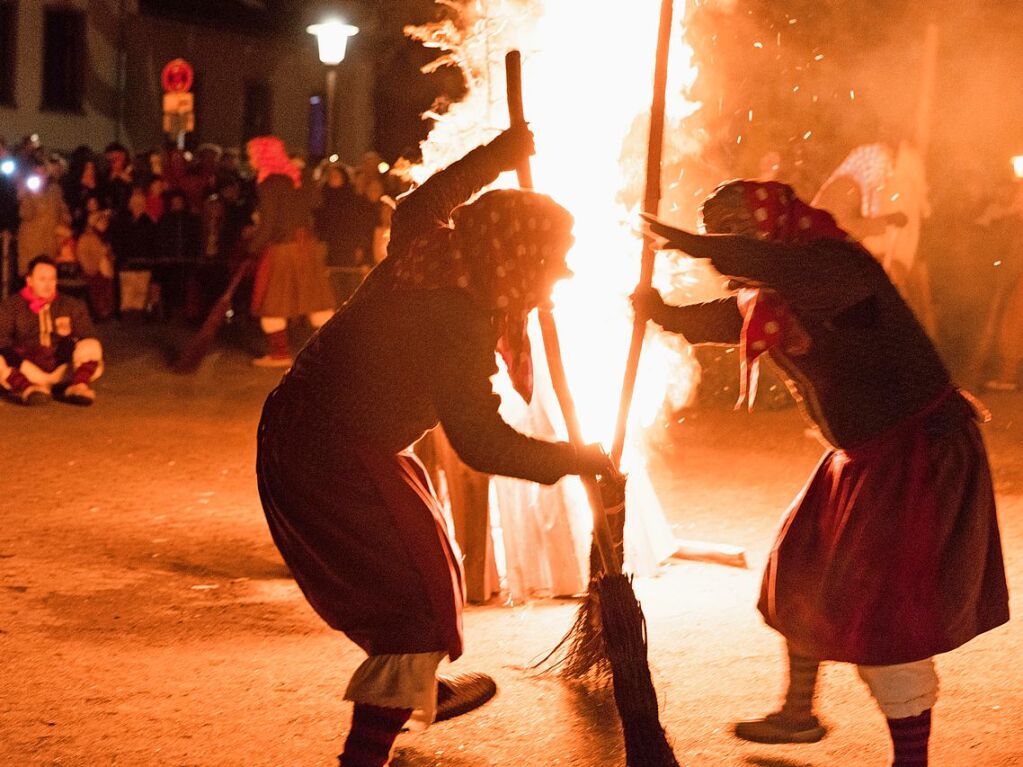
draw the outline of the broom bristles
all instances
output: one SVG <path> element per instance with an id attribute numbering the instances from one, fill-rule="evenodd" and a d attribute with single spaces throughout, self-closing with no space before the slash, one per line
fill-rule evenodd
<path id="1" fill-rule="evenodd" d="M 589 590 L 579 607 L 572 625 L 555 647 L 545 656 L 530 667 L 542 674 L 555 673 L 570 680 L 587 682 L 597 687 L 609 687 L 611 683 L 611 667 L 601 625 L 600 602 L 595 584 L 591 582 Z"/>
<path id="2" fill-rule="evenodd" d="M 647 638 L 645 617 L 633 589 L 631 577 L 622 574 L 604 575 L 595 581 L 605 639 L 604 644 L 611 667 L 615 700 L 622 721 L 627 767 L 679 767 L 659 719 L 658 702 L 647 660 Z"/>

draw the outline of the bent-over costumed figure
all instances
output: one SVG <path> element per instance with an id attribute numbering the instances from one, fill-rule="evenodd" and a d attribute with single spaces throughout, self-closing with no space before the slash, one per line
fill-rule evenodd
<path id="1" fill-rule="evenodd" d="M 526 438 L 501 420 L 489 378 L 496 372 L 495 348 L 507 362 L 517 390 L 528 398 L 533 379 L 526 329 L 526 314 L 548 296 L 554 281 L 569 274 L 564 259 L 571 242 L 571 215 L 545 195 L 509 190 L 489 192 L 470 204 L 460 204 L 532 152 L 532 135 L 524 128 L 510 130 L 437 174 L 405 198 L 397 208 L 389 254 L 350 299 L 297 356 L 294 366 L 267 400 L 260 425 L 257 468 L 261 498 L 275 542 L 309 602 L 330 626 L 345 633 L 369 655 L 350 681 L 345 697 L 355 703 L 351 728 L 340 762 L 345 767 L 386 764 L 396 735 L 410 718 L 412 727 L 459 713 L 485 700 L 458 683 L 437 683 L 436 669 L 445 655 L 455 661 L 462 653 L 463 578 L 458 553 L 448 536 L 440 507 L 422 466 L 407 448 L 439 421 L 462 460 L 481 472 L 514 476 L 549 484 L 570 473 L 600 473 L 610 467 L 599 446 L 576 450 L 571 445 Z M 493 690 L 493 680 L 476 674 L 470 683 Z"/>
<path id="2" fill-rule="evenodd" d="M 745 396 L 754 397 L 757 356 L 766 352 L 784 373 L 805 414 L 832 446 L 787 514 L 766 567 L 759 606 L 767 623 L 786 637 L 789 656 L 789 685 L 781 711 L 735 726 L 738 737 L 759 742 L 814 742 L 826 733 L 811 708 L 820 660 L 854 663 L 889 722 L 897 766 L 926 765 L 931 711 L 939 687 L 932 656 L 952 650 L 1008 620 L 1007 590 L 991 478 L 975 410 L 955 386 L 928 337 L 877 261 L 837 226 L 830 214 L 802 203 L 787 185 L 739 181 L 723 185 L 703 205 L 703 221 L 709 236 L 694 235 L 652 220 L 650 230 L 674 248 L 709 261 L 739 289 L 736 296 L 691 306 L 666 306 L 655 290 L 635 295 L 636 310 L 694 343 L 740 344 Z"/>

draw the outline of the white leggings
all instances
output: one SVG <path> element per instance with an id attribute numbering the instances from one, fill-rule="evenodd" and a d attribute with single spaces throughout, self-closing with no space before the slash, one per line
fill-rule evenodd
<path id="1" fill-rule="evenodd" d="M 869 689 L 887 719 L 899 719 L 916 716 L 931 708 L 936 701 L 939 687 L 933 657 L 915 662 L 882 666 L 857 666 L 858 673 Z"/>
<path id="2" fill-rule="evenodd" d="M 287 318 L 279 317 L 260 317 L 260 323 L 262 331 L 268 334 L 281 331 L 286 329 L 288 322 Z M 324 325 L 334 314 L 334 310 L 322 310 L 310 313 L 307 317 L 313 329 L 318 329 Z"/>

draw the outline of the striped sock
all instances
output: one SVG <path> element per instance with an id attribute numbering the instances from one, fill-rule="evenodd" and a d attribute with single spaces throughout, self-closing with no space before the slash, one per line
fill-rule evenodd
<path id="1" fill-rule="evenodd" d="M 931 727 L 931 708 L 916 716 L 911 717 L 887 720 L 892 740 L 894 751 L 893 767 L 927 767 L 928 761 L 928 744 Z"/>
<path id="2" fill-rule="evenodd" d="M 812 717 L 813 701 L 818 673 L 820 664 L 818 660 L 796 655 L 789 649 L 788 659 L 789 665 L 789 673 L 788 686 L 782 708 L 782 713 L 791 719 L 803 721 Z"/>
<path id="3" fill-rule="evenodd" d="M 346 740 L 343 752 L 340 757 L 340 767 L 383 767 L 387 764 L 395 739 L 412 713 L 411 709 L 388 708 L 356 703 L 354 707 L 351 729 Z"/>

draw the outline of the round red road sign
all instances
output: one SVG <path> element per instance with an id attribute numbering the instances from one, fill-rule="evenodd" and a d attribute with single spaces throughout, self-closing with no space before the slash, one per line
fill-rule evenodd
<path id="1" fill-rule="evenodd" d="M 161 80 L 165 92 L 187 92 L 191 89 L 194 78 L 194 73 L 190 64 L 183 59 L 177 58 L 167 63 L 162 71 Z"/>

